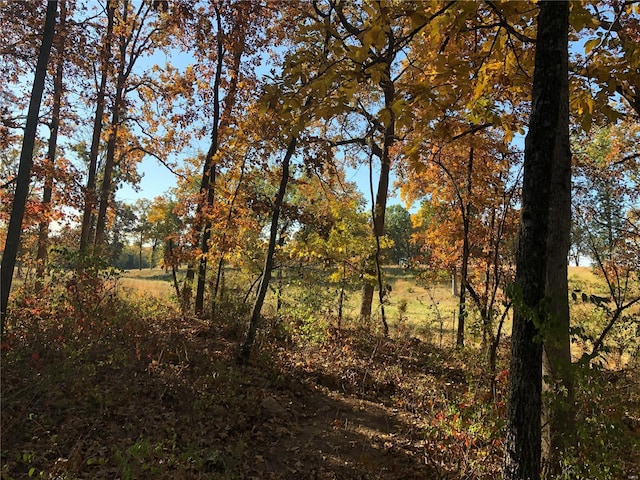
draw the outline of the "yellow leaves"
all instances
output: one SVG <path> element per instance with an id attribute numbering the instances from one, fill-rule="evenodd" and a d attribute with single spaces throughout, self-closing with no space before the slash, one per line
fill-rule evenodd
<path id="1" fill-rule="evenodd" d="M 570 99 L 570 109 L 578 116 L 578 120 L 582 129 L 585 131 L 589 131 L 593 120 L 593 115 L 595 107 L 595 101 L 588 91 L 580 91 Z"/>
<path id="2" fill-rule="evenodd" d="M 599 22 L 585 4 L 585 2 L 569 2 L 570 8 L 570 24 L 577 33 L 586 28 L 593 29 L 599 27 Z"/>
<path id="3" fill-rule="evenodd" d="M 494 125 L 498 125 L 502 124 L 500 116 L 497 111 L 495 103 L 490 95 L 483 95 L 478 98 L 469 106 L 469 110 L 466 116 L 467 119 L 470 123 L 475 124 L 490 123 Z"/>
<path id="4" fill-rule="evenodd" d="M 391 109 L 395 115 L 396 119 L 396 124 L 397 128 L 404 129 L 409 129 L 413 126 L 414 120 L 414 113 L 411 107 L 406 100 L 402 99 L 398 99 L 391 105 Z"/>
<path id="5" fill-rule="evenodd" d="M 399 99 L 392 103 L 390 107 L 394 114 L 397 116 L 401 115 L 408 107 L 407 102 L 403 99 Z"/>
<path id="6" fill-rule="evenodd" d="M 193 83 L 196 79 L 196 73 L 194 70 L 194 66 L 189 64 L 186 68 L 183 76 L 185 81 L 189 83 Z"/>
<path id="7" fill-rule="evenodd" d="M 587 54 L 591 53 L 593 49 L 600 45 L 602 39 L 598 38 L 594 38 L 585 42 L 584 46 L 584 50 L 585 54 Z"/>
<path id="8" fill-rule="evenodd" d="M 376 85 L 380 84 L 382 80 L 387 80 L 387 75 L 386 71 L 388 67 L 386 63 L 380 62 L 381 63 L 376 63 L 372 65 L 365 70 L 365 74 L 371 79 L 372 84 Z"/>
<path id="9" fill-rule="evenodd" d="M 381 122 L 383 126 L 387 126 L 391 123 L 392 119 L 392 112 L 388 109 L 383 109 L 379 112 L 378 117 L 379 121 Z"/>
<path id="10" fill-rule="evenodd" d="M 427 21 L 427 17 L 422 13 L 417 11 L 415 11 L 410 14 L 410 17 L 412 29 L 420 28 L 421 26 L 425 25 Z"/>
<path id="11" fill-rule="evenodd" d="M 370 47 L 374 47 L 378 51 L 384 48 L 386 41 L 386 35 L 383 26 L 379 25 L 373 25 L 372 27 L 364 32 L 361 37 L 361 40 L 364 48 L 368 50 Z"/>

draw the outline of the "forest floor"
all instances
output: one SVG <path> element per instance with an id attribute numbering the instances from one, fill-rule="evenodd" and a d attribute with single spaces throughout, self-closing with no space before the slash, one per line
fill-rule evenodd
<path id="1" fill-rule="evenodd" d="M 108 304 L 114 313 L 91 321 L 59 322 L 54 328 L 44 326 L 40 304 L 21 305 L 30 314 L 12 328 L 2 348 L 1 478 L 103 479 L 500 479 L 506 406 L 508 344 L 504 342 L 496 376 L 486 374 L 480 350 L 444 348 L 395 328 L 390 339 L 377 334 L 375 329 L 328 329 L 321 338 L 300 338 L 284 332 L 276 321 L 265 321 L 249 366 L 238 366 L 234 360 L 244 323 L 232 318 L 214 325 L 193 319 L 182 319 L 147 305 L 144 319 L 115 299 Z M 567 478 L 632 479 L 640 475 L 640 374 L 636 367 L 618 371 L 590 370 L 581 376 L 578 400 L 581 447 L 566 463 Z"/>

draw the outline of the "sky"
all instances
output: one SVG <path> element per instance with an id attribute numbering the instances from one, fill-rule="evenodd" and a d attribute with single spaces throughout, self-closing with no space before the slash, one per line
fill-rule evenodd
<path id="1" fill-rule="evenodd" d="M 141 198 L 152 199 L 159 196 L 163 197 L 167 195 L 169 190 L 176 186 L 176 178 L 167 168 L 160 164 L 154 159 L 146 156 L 138 166 L 138 172 L 141 174 L 142 178 L 136 189 L 131 184 L 123 184 L 118 190 L 116 194 L 116 198 L 127 203 L 132 203 Z M 370 203 L 369 169 L 367 165 L 362 165 L 356 169 L 347 168 L 346 175 L 346 181 L 355 182 L 369 205 Z M 393 195 L 391 191 L 389 204 L 400 203 L 399 195 Z M 374 193 L 377 188 L 377 178 L 379 174 L 379 168 L 374 167 Z M 391 182 L 395 181 L 395 176 L 392 174 Z"/>

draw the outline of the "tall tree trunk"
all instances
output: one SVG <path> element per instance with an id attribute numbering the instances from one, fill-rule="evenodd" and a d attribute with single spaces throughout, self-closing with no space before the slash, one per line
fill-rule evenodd
<path id="1" fill-rule="evenodd" d="M 33 162 L 33 152 L 36 138 L 40 107 L 45 85 L 48 61 L 55 33 L 56 13 L 58 2 L 54 0 L 47 3 L 46 17 L 42 37 L 42 42 L 39 52 L 23 139 L 18 174 L 16 180 L 16 188 L 7 231 L 5 247 L 0 268 L 0 337 L 4 335 L 4 331 L 9 297 L 20 241 L 23 219 L 29 190 L 31 169 Z"/>
<path id="2" fill-rule="evenodd" d="M 216 180 L 216 167 L 214 160 L 219 148 L 220 110 L 220 87 L 224 53 L 223 48 L 222 29 L 220 12 L 216 6 L 217 36 L 217 60 L 213 92 L 214 90 L 213 108 L 214 106 L 213 124 L 211 136 L 211 143 L 205 159 L 200 190 L 201 194 L 206 194 L 206 205 L 210 211 L 214 201 L 214 188 Z M 196 316 L 202 317 L 204 310 L 204 296 L 206 284 L 207 257 L 211 235 L 212 222 L 208 219 L 204 221 L 201 236 L 201 254 L 198 271 L 195 305 Z M 202 208 L 197 214 L 202 215 Z M 207 214 L 212 213 L 208 210 Z"/>
<path id="3" fill-rule="evenodd" d="M 278 225 L 281 207 L 286 193 L 286 189 L 289 177 L 290 160 L 295 150 L 297 138 L 293 137 L 290 141 L 282 163 L 282 174 L 278 192 L 275 199 L 272 215 L 269 240 L 262 277 L 253 308 L 247 332 L 241 348 L 238 354 L 238 362 L 245 364 L 249 359 L 257 331 L 262 309 L 271 277 L 273 266 L 273 259 L 277 241 L 278 231 Z"/>
<path id="4" fill-rule="evenodd" d="M 119 59 L 115 94 L 111 111 L 111 121 L 101 187 L 94 243 L 94 250 L 96 255 L 101 255 L 106 239 L 106 233 L 107 211 L 110 203 L 113 190 L 113 173 L 115 165 L 118 131 L 125 98 L 125 82 L 131 66 L 127 67 L 126 63 L 128 39 L 120 34 L 119 39 Z M 122 18 L 118 26 L 126 26 L 128 19 L 128 2 L 124 2 Z"/>
<path id="5" fill-rule="evenodd" d="M 458 331 L 456 337 L 456 347 L 464 347 L 464 328 L 467 317 L 467 292 L 469 289 L 469 283 L 468 279 L 469 271 L 469 258 L 471 255 L 471 247 L 469 241 L 469 231 L 471 219 L 471 196 L 473 192 L 472 173 L 473 175 L 473 146 L 469 150 L 469 160 L 467 163 L 467 185 L 466 189 L 467 199 L 466 203 L 460 196 L 460 208 L 462 211 L 462 226 L 463 230 L 462 239 L 462 264 L 460 270 L 460 293 L 458 305 Z"/>
<path id="6" fill-rule="evenodd" d="M 283 266 L 281 265 L 277 270 L 277 283 L 276 298 L 277 302 L 276 307 L 276 312 L 279 314 L 282 308 L 283 303 L 282 299 L 283 285 Z M 284 245 L 286 237 L 285 238 L 286 231 L 288 228 L 288 222 L 286 222 L 280 230 L 277 243 L 277 247 L 281 249 Z"/>
<path id="7" fill-rule="evenodd" d="M 120 120 L 120 111 L 122 102 L 123 89 L 119 79 L 113 107 L 111 113 L 111 123 L 109 137 L 107 143 L 107 149 L 102 182 L 100 190 L 100 198 L 96 226 L 94 243 L 95 255 L 102 255 L 104 245 L 106 241 L 107 212 L 110 203 L 113 190 L 113 173 L 115 166 L 115 156 L 117 145 L 118 128 Z"/>
<path id="8" fill-rule="evenodd" d="M 456 347 L 464 347 L 464 336 L 465 322 L 467 315 L 466 295 L 469 289 L 468 274 L 468 265 L 470 257 L 470 243 L 469 239 L 472 190 L 472 180 L 474 153 L 473 147 L 470 147 L 467 168 L 467 181 L 466 190 L 467 200 L 465 203 L 460 197 L 463 225 L 463 248 L 461 264 L 461 281 L 459 297 L 458 327 L 456 338 Z"/>
<path id="9" fill-rule="evenodd" d="M 177 274 L 173 251 L 173 241 L 170 237 L 167 241 L 166 246 L 169 255 L 171 267 L 172 278 L 174 289 L 176 293 L 176 298 L 180 299 L 181 293 L 179 285 L 177 278 Z"/>
<path id="10" fill-rule="evenodd" d="M 571 243 L 571 157 L 569 133 L 569 110 L 568 59 L 565 55 L 562 68 L 565 73 L 561 86 L 560 120 L 552 176 L 549 219 L 549 234 L 547 244 L 547 261 L 546 294 L 550 302 L 548 324 L 545 332 L 543 358 L 543 387 L 544 395 L 542 425 L 542 447 L 543 475 L 547 477 L 559 472 L 559 463 L 568 447 L 574 445 L 576 440 L 573 374 L 571 359 L 570 323 L 568 281 L 568 256 Z"/>
<path id="11" fill-rule="evenodd" d="M 139 263 L 139 270 L 142 270 L 143 250 L 143 243 L 144 239 L 143 236 L 144 234 L 142 230 L 140 231 L 139 244 L 139 253 L 138 257 Z"/>
<path id="12" fill-rule="evenodd" d="M 361 299 L 359 315 L 360 319 L 366 321 L 371 317 L 371 313 L 374 294 L 374 285 L 369 281 L 365 279 L 361 292 Z M 367 277 L 375 273 L 375 272 L 370 269 L 366 269 L 365 273 Z"/>
<path id="13" fill-rule="evenodd" d="M 545 295 L 548 225 L 553 162 L 556 158 L 557 140 L 563 126 L 561 102 L 563 84 L 567 74 L 566 67 L 569 5 L 566 1 L 541 1 L 540 6 L 533 83 L 531 119 L 525 145 L 524 173 L 517 263 L 508 402 L 508 413 L 505 443 L 505 458 L 503 474 L 505 480 L 538 480 L 541 474 L 542 344 L 539 338 L 539 328 L 545 320 L 541 302 Z"/>
<path id="14" fill-rule="evenodd" d="M 245 46 L 246 28 L 238 28 L 236 32 L 238 36 L 233 49 L 232 65 L 228 72 L 230 78 L 229 86 L 224 99 L 224 111 L 220 114 L 220 102 L 219 93 L 224 54 L 223 43 L 221 14 L 218 7 L 215 7 L 218 34 L 217 43 L 218 60 L 214 84 L 214 122 L 211 145 L 205 161 L 205 171 L 209 171 L 206 179 L 203 173 L 203 184 L 207 181 L 208 185 L 206 189 L 201 184 L 201 191 L 207 191 L 207 205 L 212 208 L 214 200 L 214 189 L 217 166 L 212 162 L 219 149 L 221 131 L 225 131 L 230 124 L 233 110 L 237 100 L 237 94 L 240 69 Z M 207 256 L 212 225 L 211 220 L 205 220 L 202 232 L 201 250 L 202 254 L 199 266 L 195 307 L 196 315 L 202 316 L 204 305 L 204 295 L 207 265 Z M 241 22 L 246 22 L 248 17 L 242 16 Z"/>
<path id="15" fill-rule="evenodd" d="M 103 126 L 103 118 L 105 105 L 106 89 L 107 82 L 111 60 L 111 49 L 115 11 L 115 2 L 107 0 L 106 8 L 107 16 L 107 27 L 101 54 L 101 74 L 100 84 L 98 88 L 96 102 L 96 108 L 93 127 L 92 138 L 89 155 L 89 162 L 87 176 L 87 183 L 84 195 L 84 207 L 81 227 L 80 244 L 80 251 L 84 253 L 89 245 L 93 243 L 91 236 L 91 228 L 96 200 L 96 186 L 97 164 L 101 137 Z"/>
<path id="16" fill-rule="evenodd" d="M 58 135 L 60 119 L 61 102 L 63 91 L 63 79 L 65 32 L 66 24 L 66 0 L 61 0 L 56 49 L 58 54 L 53 85 L 52 115 L 50 125 L 50 134 L 46 159 L 45 178 L 42 202 L 43 220 L 39 223 L 38 240 L 38 246 L 36 258 L 37 264 L 37 284 L 40 285 L 43 277 L 48 259 L 49 233 L 51 205 L 52 197 Z"/>
<path id="17" fill-rule="evenodd" d="M 376 146 L 373 153 L 379 156 L 381 163 L 381 167 L 375 201 L 373 205 L 373 232 L 376 239 L 376 251 L 375 255 L 376 265 L 376 272 L 367 271 L 368 274 L 375 273 L 378 279 L 379 299 L 382 310 L 382 320 L 385 336 L 388 335 L 388 326 L 384 313 L 384 304 L 386 292 L 383 285 L 380 264 L 380 249 L 379 240 L 384 234 L 385 218 L 389 185 L 389 178 L 391 166 L 391 155 L 390 151 L 395 141 L 395 127 L 396 117 L 392 107 L 396 99 L 395 88 L 391 75 L 391 59 L 388 59 L 381 84 L 383 92 L 385 106 L 390 113 L 388 122 L 383 131 L 384 138 L 382 148 Z M 363 285 L 360 312 L 360 317 L 364 319 L 370 318 L 372 305 L 374 286 L 367 282 Z M 395 41 L 391 32 L 388 36 L 389 46 L 388 51 L 393 52 Z"/>

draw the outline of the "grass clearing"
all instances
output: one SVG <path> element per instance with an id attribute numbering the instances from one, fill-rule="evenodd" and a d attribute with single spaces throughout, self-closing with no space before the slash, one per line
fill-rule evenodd
<path id="1" fill-rule="evenodd" d="M 151 279 L 147 279 L 143 277 L 129 278 L 131 277 L 121 277 L 118 282 L 118 288 L 127 296 L 133 296 L 142 294 L 158 298 L 166 298 L 171 296 L 175 296 L 175 290 L 169 281 Z"/>

